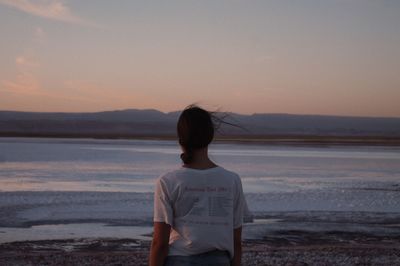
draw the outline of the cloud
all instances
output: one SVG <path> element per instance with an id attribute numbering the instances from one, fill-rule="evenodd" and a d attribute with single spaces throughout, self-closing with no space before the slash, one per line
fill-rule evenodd
<path id="1" fill-rule="evenodd" d="M 74 101 L 89 102 L 101 102 L 96 97 L 97 91 L 93 84 L 85 82 L 71 83 L 69 85 L 80 85 L 82 90 L 80 94 L 68 91 L 64 92 L 60 91 L 56 92 L 45 89 L 42 85 L 34 70 L 40 65 L 33 61 L 28 60 L 25 56 L 16 56 L 15 63 L 17 70 L 17 76 L 12 80 L 2 80 L 0 84 L 0 92 L 19 95 L 23 97 L 38 97 L 42 98 Z M 102 101 L 106 101 L 106 99 L 102 99 Z M 85 96 L 85 89 L 87 95 Z"/>
<path id="2" fill-rule="evenodd" d="M 41 43 L 45 43 L 44 42 L 47 36 L 46 32 L 43 29 L 43 28 L 37 26 L 36 28 L 35 26 L 33 33 L 34 41 Z"/>
<path id="3" fill-rule="evenodd" d="M 17 74 L 14 80 L 15 81 L 5 80 L 1 82 L 3 89 L 1 90 L 12 93 L 25 94 L 37 94 L 41 93 L 41 85 L 38 79 L 34 73 L 34 69 L 40 66 L 38 62 L 34 61 L 34 60 L 22 55 L 20 55 L 15 58 L 15 63 L 17 70 Z"/>
<path id="4" fill-rule="evenodd" d="M 16 65 L 18 66 L 35 67 L 39 67 L 40 65 L 39 63 L 35 61 L 24 56 L 17 56 L 15 60 Z"/>
<path id="5" fill-rule="evenodd" d="M 17 76 L 15 80 L 16 81 L 10 81 L 6 80 L 2 81 L 2 84 L 4 88 L 3 91 L 20 94 L 30 94 L 28 95 L 37 94 L 41 94 L 41 87 L 40 83 L 34 74 L 30 72 L 26 71 L 20 71 Z"/>
<path id="6" fill-rule="evenodd" d="M 70 9 L 63 1 L 59 0 L 0 0 L 0 4 L 3 4 L 12 7 L 29 14 L 36 16 L 59 21 L 89 26 L 97 26 L 93 23 L 79 17 L 73 14 Z"/>

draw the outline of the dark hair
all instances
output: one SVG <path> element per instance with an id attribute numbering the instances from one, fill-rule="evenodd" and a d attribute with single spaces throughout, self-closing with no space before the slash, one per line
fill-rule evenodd
<path id="1" fill-rule="evenodd" d="M 184 149 L 184 151 L 181 155 L 182 161 L 186 164 L 192 162 L 193 158 L 193 150 L 200 149 L 206 147 L 210 144 L 213 139 L 215 129 L 211 113 L 195 105 L 190 105 L 184 109 L 179 118 L 177 125 L 177 131 L 178 135 L 179 143 Z"/>

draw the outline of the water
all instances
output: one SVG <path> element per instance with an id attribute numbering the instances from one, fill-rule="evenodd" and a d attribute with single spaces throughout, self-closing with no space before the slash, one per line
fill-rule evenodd
<path id="1" fill-rule="evenodd" d="M 18 233 L 17 226 L 21 230 L 31 230 L 30 237 L 35 239 L 35 231 L 50 238 L 55 233 L 43 234 L 43 230 L 50 230 L 52 225 L 66 226 L 64 236 L 81 233 L 74 224 L 87 224 L 108 236 L 118 227 L 130 226 L 139 228 L 151 226 L 153 185 L 156 178 L 163 173 L 180 166 L 178 144 L 173 141 L 131 140 L 51 139 L 41 138 L 0 138 L 0 240 L 10 239 L 19 240 L 28 233 Z M 210 157 L 220 165 L 240 174 L 249 207 L 257 219 L 247 230 L 252 237 L 260 232 L 256 227 L 265 228 L 266 224 L 258 221 L 275 221 L 276 226 L 285 227 L 294 216 L 299 221 L 313 219 L 320 222 L 336 220 L 340 222 L 347 221 L 351 223 L 369 220 L 379 221 L 396 220 L 400 210 L 400 148 L 377 146 L 289 146 L 223 143 L 210 145 Z"/>
<path id="2" fill-rule="evenodd" d="M 55 139 L 4 138 L 0 140 L 0 191 L 106 191 L 129 192 L 152 192 L 154 179 L 166 171 L 179 167 L 179 148 L 176 142 L 172 141 L 121 140 Z M 327 146 L 300 147 L 245 144 L 213 144 L 210 149 L 211 158 L 219 164 L 240 174 L 242 178 L 245 192 L 265 192 L 292 191 L 300 189 L 349 184 L 362 186 L 369 182 L 379 185 L 387 185 L 400 179 L 400 149 L 396 147 L 340 146 L 331 147 Z"/>

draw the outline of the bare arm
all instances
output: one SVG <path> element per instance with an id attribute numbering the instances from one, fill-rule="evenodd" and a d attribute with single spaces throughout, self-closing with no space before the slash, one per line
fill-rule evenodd
<path id="1" fill-rule="evenodd" d="M 171 226 L 163 222 L 154 222 L 154 229 L 153 238 L 150 251 L 149 264 L 149 266 L 161 266 L 163 265 L 168 254 L 168 248 L 170 232 Z"/>
<path id="2" fill-rule="evenodd" d="M 231 265 L 234 266 L 239 266 L 241 265 L 242 247 L 241 239 L 242 227 L 240 227 L 233 230 L 234 238 L 234 256 L 231 262 Z"/>

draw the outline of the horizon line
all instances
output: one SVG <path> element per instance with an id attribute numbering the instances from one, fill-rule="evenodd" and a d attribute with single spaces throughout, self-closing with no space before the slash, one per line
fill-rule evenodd
<path id="1" fill-rule="evenodd" d="M 264 112 L 266 113 L 255 112 L 250 114 L 228 111 L 227 112 L 221 111 L 216 111 L 216 112 L 232 114 L 240 115 L 244 116 L 265 115 L 279 115 L 302 116 L 316 116 L 335 117 L 358 118 L 381 118 L 396 119 L 400 119 L 400 116 L 379 116 L 357 115 L 345 115 L 323 114 L 313 114 L 309 113 L 303 114 L 289 113 L 275 112 L 277 113 L 271 112 L 272 113 Z M 119 111 L 119 112 L 135 110 L 136 111 L 156 111 L 167 115 L 172 113 L 181 112 L 183 110 L 178 110 L 166 112 L 153 108 L 126 108 L 124 109 L 103 110 L 97 111 L 32 111 L 10 110 L 0 110 L 0 112 L 8 112 L 31 113 L 51 113 L 74 114 L 87 114 L 98 113 L 111 112 L 115 112 Z"/>

